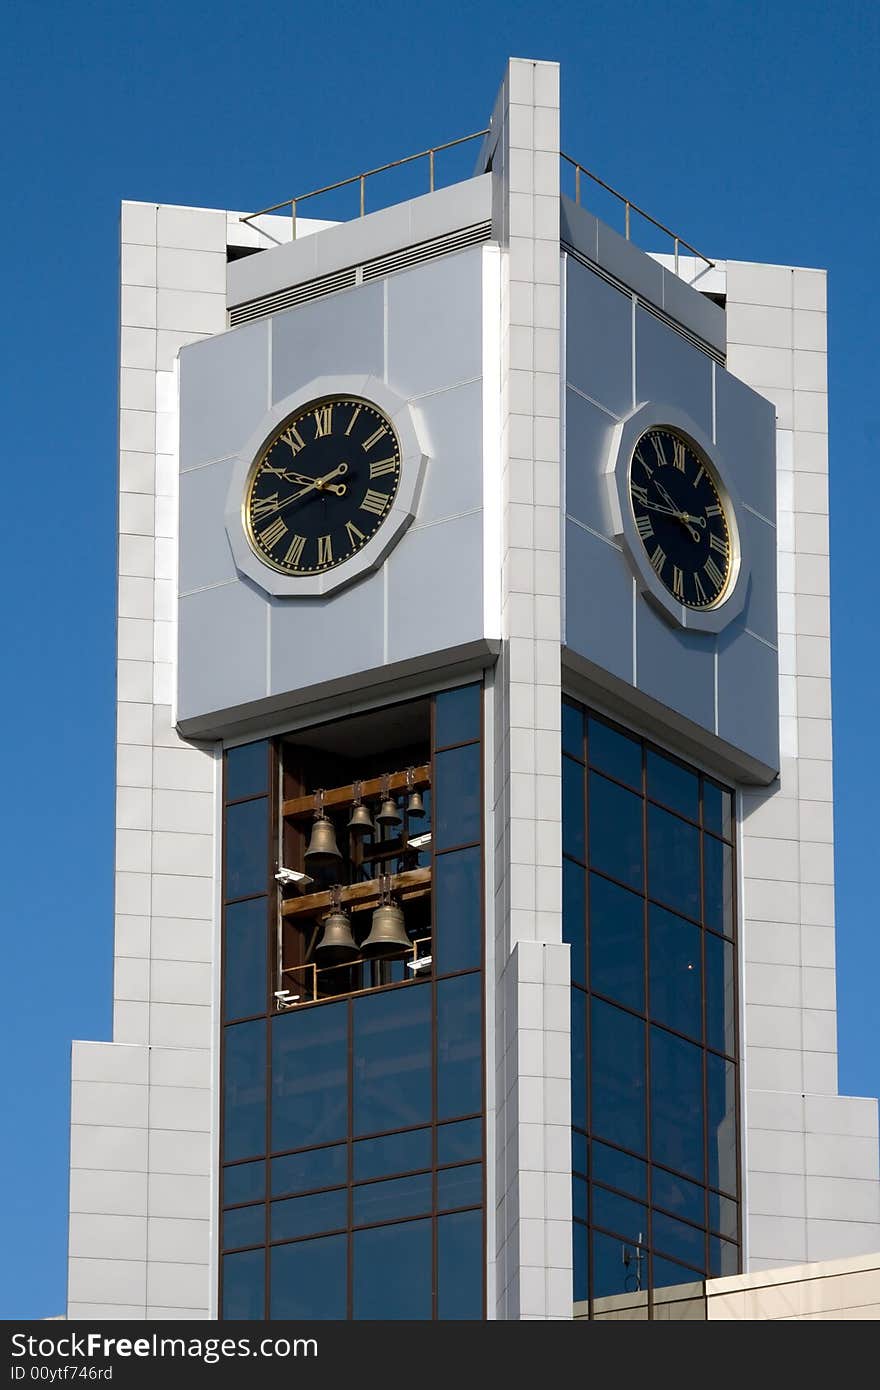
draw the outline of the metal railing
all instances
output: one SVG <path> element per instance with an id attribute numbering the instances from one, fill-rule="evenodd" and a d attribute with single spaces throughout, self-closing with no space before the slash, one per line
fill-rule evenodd
<path id="1" fill-rule="evenodd" d="M 295 197 L 287 199 L 252 214 L 243 215 L 240 220 L 248 224 L 258 218 L 287 208 L 291 209 L 292 229 L 292 238 L 296 240 L 297 208 L 303 202 L 354 184 L 359 184 L 359 217 L 366 216 L 366 181 L 376 175 L 424 159 L 428 160 L 428 192 L 435 192 L 435 157 L 443 152 L 471 141 L 483 138 L 488 132 L 484 129 L 388 163 Z"/>
<path id="2" fill-rule="evenodd" d="M 581 206 L 581 183 L 584 176 L 605 190 L 624 205 L 625 240 L 632 240 L 631 231 L 631 214 L 635 213 L 667 236 L 672 240 L 675 274 L 679 273 L 680 248 L 684 248 L 703 262 L 708 269 L 714 268 L 715 263 L 700 252 L 692 245 L 591 171 L 587 169 L 562 151 L 560 158 L 575 169 L 575 203 Z"/>

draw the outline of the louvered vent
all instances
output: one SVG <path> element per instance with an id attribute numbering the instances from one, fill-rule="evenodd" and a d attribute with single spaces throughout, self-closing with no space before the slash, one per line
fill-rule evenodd
<path id="1" fill-rule="evenodd" d="M 487 221 L 365 262 L 361 266 L 348 268 L 250 301 L 232 308 L 229 314 L 230 327 L 265 317 L 280 311 L 351 287 L 360 282 L 382 277 L 489 240 L 491 233 L 491 222 Z"/>
<path id="2" fill-rule="evenodd" d="M 637 295 L 640 306 L 722 366 L 726 366 L 726 356 L 715 347 L 687 328 L 663 310 L 641 296 Z M 568 243 L 562 243 L 561 249 L 575 260 L 607 283 L 631 298 L 633 292 L 631 288 L 600 266 L 583 255 Z"/>

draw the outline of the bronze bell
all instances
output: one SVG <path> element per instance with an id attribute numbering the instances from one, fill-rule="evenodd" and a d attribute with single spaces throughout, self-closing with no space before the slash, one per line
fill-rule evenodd
<path id="1" fill-rule="evenodd" d="M 361 948 L 362 954 L 368 959 L 391 958 L 401 957 L 410 951 L 411 943 L 404 926 L 404 913 L 395 903 L 381 903 L 373 912 L 370 932 Z"/>
<path id="2" fill-rule="evenodd" d="M 410 817 L 415 818 L 422 818 L 425 814 L 425 810 L 422 795 L 420 791 L 414 789 L 409 795 L 407 802 L 407 812 Z"/>
<path id="3" fill-rule="evenodd" d="M 351 930 L 349 914 L 337 905 L 323 920 L 324 928 L 321 938 L 315 948 L 315 956 L 321 966 L 341 964 L 357 959 L 359 952 Z"/>
<path id="4" fill-rule="evenodd" d="M 314 822 L 309 843 L 304 856 L 308 867 L 330 864 L 342 858 L 336 842 L 335 830 L 331 821 L 325 815 L 318 815 Z"/>
<path id="5" fill-rule="evenodd" d="M 395 800 L 391 797 L 386 797 L 382 803 L 376 818 L 377 825 L 399 825 L 402 821 L 402 817 Z"/>
<path id="6" fill-rule="evenodd" d="M 371 819 L 369 809 L 366 805 L 360 803 L 353 806 L 350 818 L 347 825 L 347 829 L 354 834 L 364 834 L 373 833 L 375 828 Z"/>

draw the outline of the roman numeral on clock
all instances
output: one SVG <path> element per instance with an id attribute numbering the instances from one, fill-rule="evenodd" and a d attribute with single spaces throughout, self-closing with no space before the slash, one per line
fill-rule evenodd
<path id="1" fill-rule="evenodd" d="M 259 519 L 271 512 L 279 505 L 279 497 L 277 491 L 270 495 L 262 498 L 254 498 L 252 504 L 252 511 L 254 519 Z"/>
<path id="2" fill-rule="evenodd" d="M 350 544 L 354 547 L 365 540 L 365 536 L 352 521 L 347 521 L 345 527 Z"/>
<path id="3" fill-rule="evenodd" d="M 710 548 L 722 554 L 727 559 L 729 552 L 728 542 L 723 538 L 718 536 L 714 533 L 710 533 L 709 542 Z"/>
<path id="4" fill-rule="evenodd" d="M 643 505 L 647 505 L 648 502 L 647 487 L 631 482 L 631 488 L 632 496 Z"/>
<path id="5" fill-rule="evenodd" d="M 295 423 L 283 431 L 280 437 L 290 448 L 294 456 L 305 447 L 305 442 L 300 435 Z"/>
<path id="6" fill-rule="evenodd" d="M 710 517 L 721 516 L 723 512 L 719 504 L 709 504 L 706 508 L 706 515 Z"/>
<path id="7" fill-rule="evenodd" d="M 316 439 L 323 437 L 332 433 L 332 424 L 333 406 L 330 404 L 314 408 L 314 415 L 316 430 L 315 435 Z"/>
<path id="8" fill-rule="evenodd" d="M 258 533 L 258 538 L 263 546 L 268 549 L 273 548 L 282 537 L 287 534 L 288 529 L 284 521 L 280 518 L 276 518 L 270 525 Z"/>
<path id="9" fill-rule="evenodd" d="M 385 459 L 375 461 L 371 461 L 369 467 L 371 479 L 390 473 L 394 472 L 396 468 L 396 461 L 394 457 L 390 457 Z"/>
<path id="10" fill-rule="evenodd" d="M 685 472 L 685 467 L 686 453 L 685 446 L 682 440 L 675 438 L 673 441 L 673 466 L 683 472 Z"/>
<path id="11" fill-rule="evenodd" d="M 677 566 L 673 566 L 673 592 L 676 597 L 682 600 L 684 599 L 683 580 L 683 571 Z"/>
<path id="12" fill-rule="evenodd" d="M 387 432 L 387 426 L 381 425 L 378 429 L 363 442 L 363 447 L 366 452 L 373 447 Z"/>
<path id="13" fill-rule="evenodd" d="M 657 458 L 657 465 L 663 467 L 667 462 L 663 445 L 658 435 L 653 434 L 649 437 Z"/>
<path id="14" fill-rule="evenodd" d="M 298 565 L 302 556 L 306 542 L 306 538 L 295 534 L 288 549 L 284 556 L 284 564 L 292 567 Z"/>
<path id="15" fill-rule="evenodd" d="M 650 518 L 646 516 L 641 515 L 636 518 L 636 524 L 639 534 L 643 541 L 649 539 L 653 534 L 653 526 Z"/>
<path id="16" fill-rule="evenodd" d="M 711 582 L 719 589 L 723 586 L 724 581 L 724 577 L 711 555 L 704 564 L 704 569 Z"/>
<path id="17" fill-rule="evenodd" d="M 376 515 L 381 515 L 385 508 L 389 500 L 389 495 L 372 489 L 368 489 L 365 494 L 360 506 L 361 509 Z"/>
<path id="18" fill-rule="evenodd" d="M 327 565 L 333 563 L 333 555 L 331 537 L 329 534 L 317 537 L 318 559 L 317 563 L 320 565 Z"/>
<path id="19" fill-rule="evenodd" d="M 350 436 L 355 423 L 362 409 L 361 405 L 357 405 L 353 412 L 348 425 L 345 431 L 346 436 Z"/>
<path id="20" fill-rule="evenodd" d="M 695 573 L 693 576 L 696 595 L 698 603 L 702 604 L 706 602 L 707 596 L 704 590 L 698 573 Z"/>
<path id="21" fill-rule="evenodd" d="M 650 557 L 651 566 L 660 577 L 667 558 L 665 551 L 658 544 Z"/>

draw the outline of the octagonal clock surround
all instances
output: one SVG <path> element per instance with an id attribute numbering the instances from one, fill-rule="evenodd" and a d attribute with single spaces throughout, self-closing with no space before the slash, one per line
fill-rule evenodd
<path id="1" fill-rule="evenodd" d="M 226 532 L 237 570 L 270 596 L 284 598 L 327 596 L 376 570 L 416 516 L 428 456 L 422 445 L 419 419 L 411 404 L 373 376 L 337 375 L 315 378 L 274 404 L 266 413 L 241 451 L 236 455 L 225 508 Z M 316 574 L 287 574 L 262 561 L 248 540 L 246 506 L 248 486 L 256 463 L 283 422 L 329 397 L 356 399 L 372 404 L 391 423 L 399 445 L 400 466 L 397 490 L 380 526 L 359 551 L 335 567 Z"/>
<path id="2" fill-rule="evenodd" d="M 608 489 L 613 531 L 620 543 L 642 594 L 670 622 L 689 631 L 719 633 L 742 612 L 747 596 L 750 577 L 749 558 L 740 519 L 741 508 L 731 476 L 731 471 L 717 444 L 713 443 L 693 420 L 678 408 L 658 402 L 641 404 L 615 426 L 609 452 Z M 668 430 L 678 435 L 709 463 L 726 514 L 731 544 L 731 573 L 722 598 L 715 607 L 700 609 L 689 607 L 676 599 L 654 571 L 638 531 L 631 500 L 630 473 L 633 455 L 641 438 L 651 430 Z"/>

